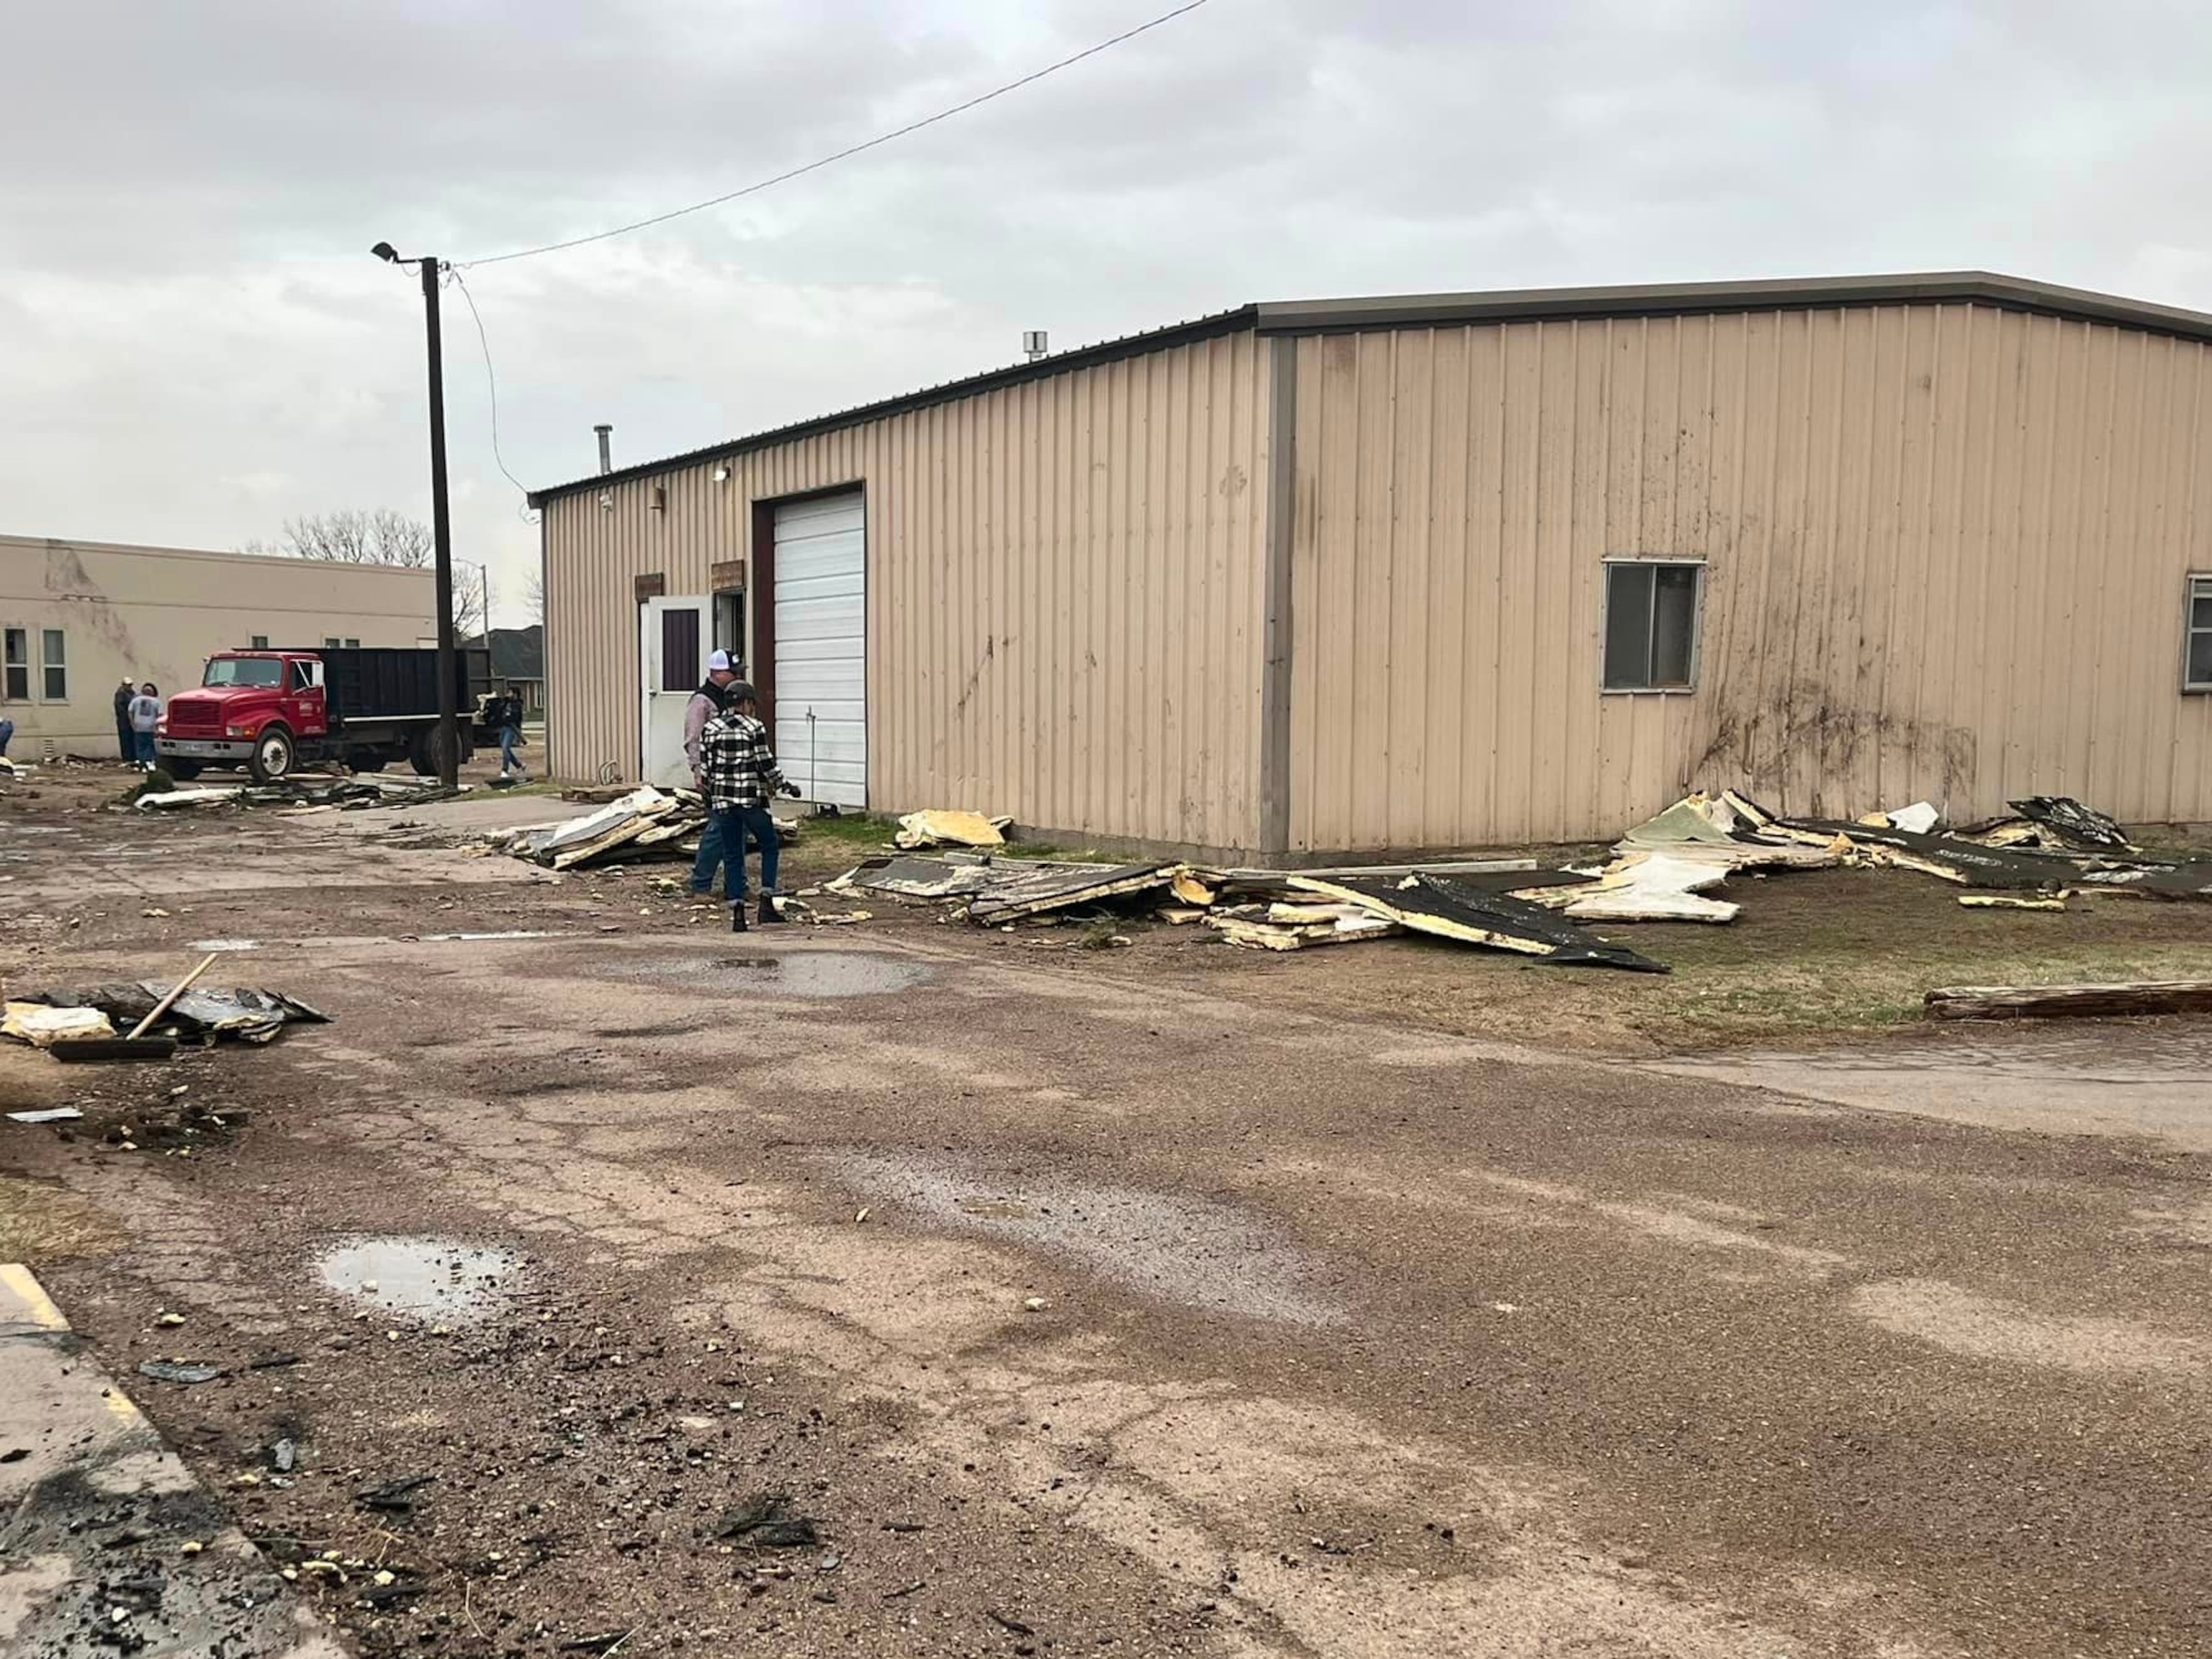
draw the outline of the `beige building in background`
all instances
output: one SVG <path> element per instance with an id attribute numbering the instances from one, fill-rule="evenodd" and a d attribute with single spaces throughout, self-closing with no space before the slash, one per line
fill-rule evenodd
<path id="1" fill-rule="evenodd" d="M 740 648 L 774 708 L 785 770 L 823 796 L 884 811 L 938 805 L 1007 812 L 1042 836 L 1276 857 L 1607 837 L 1692 787 L 1738 787 L 1779 811 L 1843 816 L 1926 797 L 1964 819 L 2030 793 L 2075 794 L 2128 821 L 2212 820 L 2212 317 L 1982 273 L 1467 295 L 1255 306 L 541 491 L 554 769 L 631 777 L 666 765 L 667 708 L 714 644 Z"/>
<path id="2" fill-rule="evenodd" d="M 117 752 L 112 697 L 120 678 L 155 682 L 164 696 L 199 683 L 204 658 L 217 650 L 256 646 L 413 646 L 434 631 L 434 577 L 429 570 L 24 537 L 0 537 L 0 716 L 15 723 L 10 757 L 34 760 L 47 753 L 110 757 Z"/>

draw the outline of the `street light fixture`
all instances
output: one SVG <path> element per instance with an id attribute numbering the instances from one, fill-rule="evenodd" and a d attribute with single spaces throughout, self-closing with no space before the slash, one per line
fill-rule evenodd
<path id="1" fill-rule="evenodd" d="M 440 781 L 447 788 L 457 787 L 460 744 L 458 719 L 456 678 L 457 655 L 453 618 L 453 573 L 442 386 L 442 352 L 438 281 L 441 262 L 433 255 L 404 259 L 389 242 L 379 241 L 369 252 L 389 264 L 416 264 L 420 271 L 425 310 L 432 500 L 438 633 L 437 666 L 439 710 L 435 758 Z"/>

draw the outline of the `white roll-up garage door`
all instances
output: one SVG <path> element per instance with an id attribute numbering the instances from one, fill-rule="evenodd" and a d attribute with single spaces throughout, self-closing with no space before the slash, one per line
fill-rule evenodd
<path id="1" fill-rule="evenodd" d="M 812 800 L 859 809 L 866 807 L 866 604 L 865 519 L 862 492 L 855 491 L 778 506 L 775 512 L 774 599 L 775 729 L 772 737 L 781 769 Z"/>

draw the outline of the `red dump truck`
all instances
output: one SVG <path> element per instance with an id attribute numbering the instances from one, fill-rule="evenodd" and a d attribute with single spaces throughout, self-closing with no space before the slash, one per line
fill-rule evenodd
<path id="1" fill-rule="evenodd" d="M 207 659 L 201 686 L 171 696 L 155 736 L 161 768 L 182 781 L 210 767 L 245 767 L 257 781 L 268 782 L 307 766 L 337 762 L 356 771 L 374 772 L 403 760 L 425 775 L 437 773 L 437 652 L 428 648 L 328 647 L 228 651 Z M 489 684 L 489 653 L 477 649 L 457 652 L 455 697 L 463 762 L 483 733 L 476 717 Z"/>

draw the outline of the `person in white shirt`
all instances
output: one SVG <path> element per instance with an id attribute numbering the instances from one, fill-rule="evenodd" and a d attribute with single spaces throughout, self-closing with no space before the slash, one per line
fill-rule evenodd
<path id="1" fill-rule="evenodd" d="M 156 763 L 155 734 L 162 713 L 163 704 L 155 683 L 146 682 L 129 706 L 129 716 L 135 742 L 136 764 L 138 769 L 150 772 L 155 769 Z"/>

